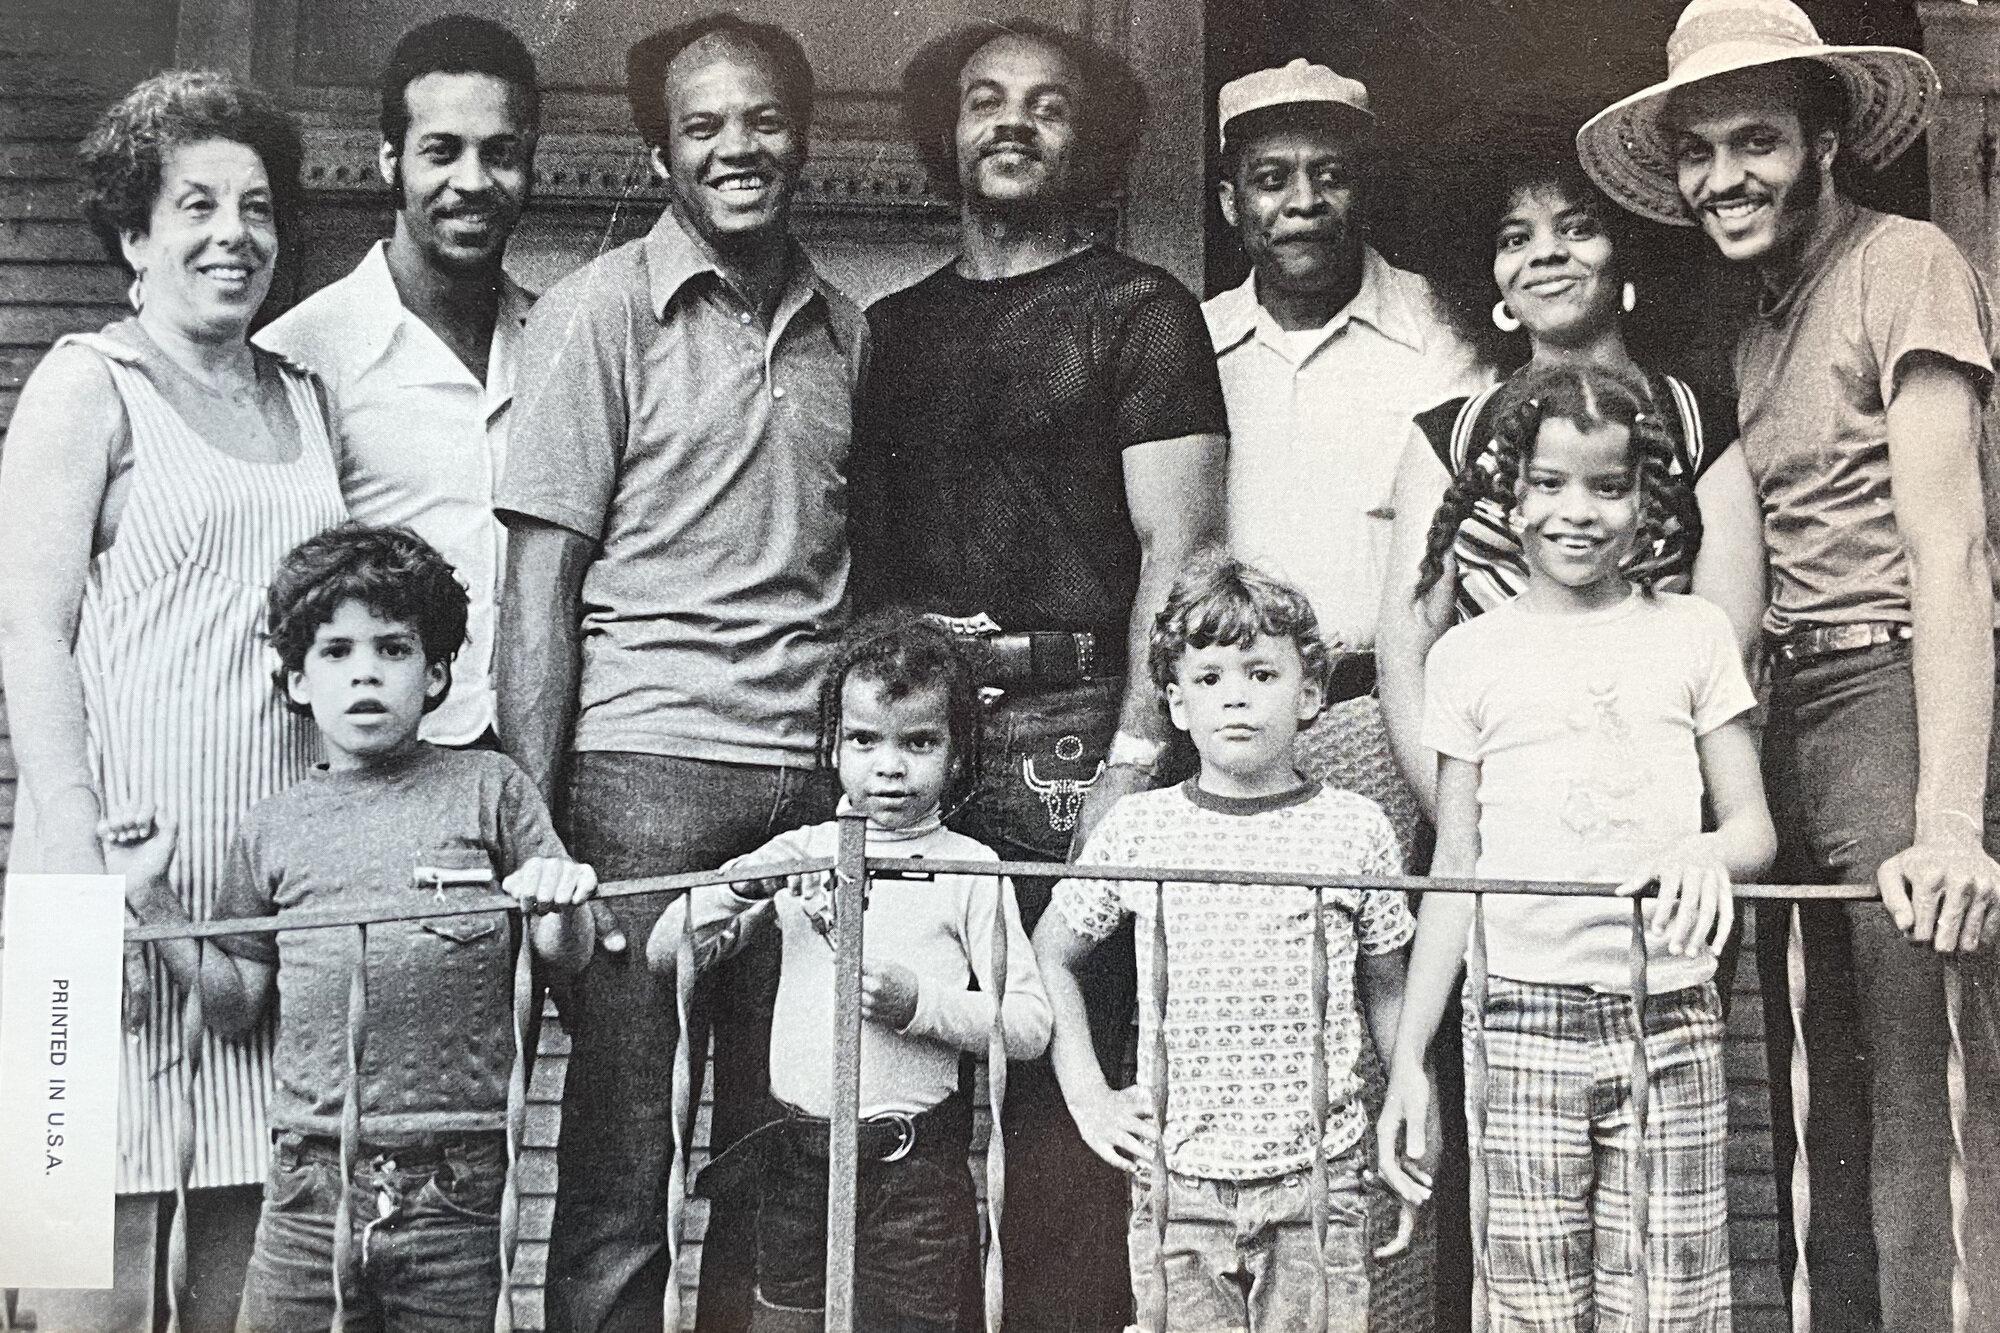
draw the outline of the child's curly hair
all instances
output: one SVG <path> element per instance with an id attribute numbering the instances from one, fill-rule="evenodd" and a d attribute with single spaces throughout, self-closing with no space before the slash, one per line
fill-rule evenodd
<path id="1" fill-rule="evenodd" d="M 293 712 L 309 716 L 310 709 L 292 700 L 287 677 L 301 670 L 320 627 L 330 622 L 344 603 L 358 599 L 381 619 L 408 624 L 418 632 L 428 665 L 444 665 L 446 688 L 425 702 L 426 713 L 443 702 L 450 690 L 450 663 L 466 639 L 469 599 L 449 562 L 411 530 L 347 523 L 327 530 L 303 542 L 285 557 L 273 578 L 267 596 L 267 640 L 280 660 L 272 675 L 280 697 Z"/>
<path id="2" fill-rule="evenodd" d="M 1196 554 L 1180 572 L 1154 622 L 1149 641 L 1147 667 L 1163 710 L 1166 706 L 1167 686 L 1175 681 L 1179 663 L 1190 648 L 1245 645 L 1261 635 L 1292 640 L 1298 650 L 1306 681 L 1327 689 L 1334 657 L 1322 636 L 1312 606 L 1304 594 L 1238 559 L 1213 549 Z"/>
<path id="3" fill-rule="evenodd" d="M 952 808 L 968 793 L 978 770 L 982 712 L 976 642 L 953 633 L 913 611 L 895 607 L 864 617 L 844 636 L 827 671 L 820 690 L 818 759 L 822 768 L 835 768 L 840 743 L 842 690 L 851 677 L 878 684 L 892 703 L 933 688 L 944 691 L 953 774 L 945 805 Z"/>
<path id="4" fill-rule="evenodd" d="M 1626 576 L 1649 595 L 1662 571 L 1657 557 L 1672 536 L 1680 535 L 1690 553 L 1699 548 L 1703 526 L 1692 488 L 1673 475 L 1674 447 L 1657 404 L 1643 384 L 1601 367 L 1567 364 L 1522 370 L 1499 391 L 1491 409 L 1495 423 L 1490 447 L 1474 451 L 1452 481 L 1434 516 L 1416 587 L 1416 599 L 1422 599 L 1443 577 L 1445 559 L 1454 547 L 1462 524 L 1484 505 L 1503 519 L 1516 511 L 1520 483 L 1531 460 L 1543 421 L 1567 420 L 1580 431 L 1607 425 L 1623 426 L 1629 434 L 1628 456 L 1639 497 L 1639 520 L 1633 548 L 1626 561 Z"/>

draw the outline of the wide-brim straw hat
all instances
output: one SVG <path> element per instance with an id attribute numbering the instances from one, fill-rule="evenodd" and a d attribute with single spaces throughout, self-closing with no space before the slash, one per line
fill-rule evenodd
<path id="1" fill-rule="evenodd" d="M 1659 122 L 1668 95 L 1679 88 L 1732 71 L 1806 58 L 1831 68 L 1845 89 L 1847 112 L 1840 136 L 1843 151 L 1870 169 L 1881 169 L 1905 151 L 1924 130 L 1942 94 L 1940 79 L 1927 59 L 1912 50 L 1889 46 L 1831 46 L 1821 41 L 1808 16 L 1789 0 L 1694 0 L 1685 8 L 1668 43 L 1668 78 L 1619 101 L 1592 117 L 1576 135 L 1581 166 L 1606 194 L 1628 210 L 1662 223 L 1691 226 L 1697 222 L 1678 190 L 1672 143 Z"/>

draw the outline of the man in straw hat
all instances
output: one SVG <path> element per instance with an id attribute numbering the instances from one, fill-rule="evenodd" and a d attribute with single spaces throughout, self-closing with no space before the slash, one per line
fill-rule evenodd
<path id="1" fill-rule="evenodd" d="M 1816 1330 L 2000 1328 L 2000 1309 L 1970 1307 L 1953 1274 L 1990 1281 L 1996 1182 L 1955 1179 L 1948 1087 L 1954 1025 L 1964 1040 L 1965 1162 L 1990 1170 L 1995 1090 L 1990 957 L 1971 958 L 2000 931 L 2000 870 L 1985 850 L 2000 834 L 1993 790 L 1994 583 L 1980 482 L 1981 410 L 1993 384 L 1993 342 L 1986 295 L 1973 269 L 1935 226 L 1859 208 L 1836 183 L 1836 158 L 1879 169 L 1916 140 L 1941 92 L 1924 58 L 1901 48 L 1828 46 L 1790 0 L 1694 0 L 1669 40 L 1669 78 L 1594 116 L 1577 137 L 1582 164 L 1614 200 L 1658 222 L 1701 226 L 1727 262 L 1752 266 L 1762 287 L 1736 354 L 1743 450 L 1761 495 L 1772 584 L 1765 624 L 1772 679 L 1764 767 L 1782 842 L 1777 874 L 1791 882 L 1877 882 L 1884 902 L 1803 907 L 1796 937 L 1782 907 L 1759 917 L 1780 1166 L 1802 1132 L 1810 1175 L 1794 1174 L 1789 1223 L 1804 1236 L 1792 1300 Z M 1785 1095 L 1792 1035 L 1785 987 L 1787 938 L 1804 952 L 1802 1022 L 1809 1079 Z M 1954 1024 L 1947 987 L 1963 987 L 1963 1023 Z"/>

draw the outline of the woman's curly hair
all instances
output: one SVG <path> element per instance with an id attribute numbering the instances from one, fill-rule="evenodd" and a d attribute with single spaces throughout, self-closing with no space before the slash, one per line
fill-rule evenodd
<path id="1" fill-rule="evenodd" d="M 821 684 L 819 704 L 818 760 L 821 768 L 836 769 L 841 733 L 842 693 L 849 678 L 877 684 L 893 703 L 934 688 L 944 692 L 952 766 L 945 804 L 948 811 L 968 795 L 978 773 L 982 712 L 977 642 L 954 634 L 914 611 L 893 607 L 860 619 L 843 638 Z"/>
<path id="2" fill-rule="evenodd" d="M 327 530 L 301 543 L 281 561 L 267 592 L 266 638 L 280 661 L 272 676 L 280 698 L 291 711 L 310 716 L 310 710 L 291 699 L 289 675 L 300 671 L 321 627 L 331 622 L 345 603 L 358 600 L 383 620 L 406 623 L 418 633 L 428 665 L 444 665 L 447 687 L 424 705 L 428 713 L 450 694 L 450 663 L 465 642 L 470 601 L 450 562 L 408 528 L 374 527 L 350 522 Z"/>
<path id="3" fill-rule="evenodd" d="M 147 233 L 167 156 L 177 147 L 212 140 L 241 143 L 257 153 L 269 180 L 275 219 L 281 242 L 288 233 L 302 201 L 300 130 L 295 120 L 268 95 L 226 73 L 201 70 L 168 70 L 144 80 L 105 113 L 77 151 L 83 185 L 82 210 L 112 260 L 129 269 L 121 244 L 122 235 Z"/>
<path id="4" fill-rule="evenodd" d="M 1058 51 L 1075 69 L 1079 78 L 1075 164 L 1069 203 L 1092 206 L 1114 198 L 1124 191 L 1128 169 L 1147 115 L 1147 98 L 1144 86 L 1123 59 L 1086 38 L 1028 17 L 981 22 L 955 29 L 923 47 L 906 66 L 901 79 L 905 123 L 935 191 L 955 201 L 960 193 L 956 139 L 960 102 L 959 79 L 967 63 L 990 42 L 1009 35 L 1029 39 Z"/>
<path id="5" fill-rule="evenodd" d="M 1445 562 L 1465 521 L 1483 506 L 1502 520 L 1516 511 L 1519 486 L 1531 461 L 1542 424 L 1549 419 L 1567 420 L 1580 431 L 1607 425 L 1623 426 L 1629 433 L 1628 455 L 1639 499 L 1639 520 L 1633 548 L 1625 560 L 1625 576 L 1649 594 L 1663 571 L 1657 557 L 1677 535 L 1690 553 L 1699 549 L 1703 525 L 1691 486 L 1674 474 L 1674 445 L 1661 414 L 1662 410 L 1643 383 L 1600 367 L 1565 364 L 1523 369 L 1502 386 L 1490 409 L 1495 424 L 1489 445 L 1473 450 L 1452 481 L 1433 519 L 1414 595 L 1420 600 L 1443 579 Z"/>

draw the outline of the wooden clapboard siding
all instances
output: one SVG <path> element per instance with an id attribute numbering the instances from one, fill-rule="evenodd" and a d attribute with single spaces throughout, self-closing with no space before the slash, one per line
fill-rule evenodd
<path id="1" fill-rule="evenodd" d="M 8 0 L 0 6 L 0 449 L 22 385 L 51 342 L 64 333 L 97 328 L 121 311 L 126 278 L 107 258 L 79 211 L 73 165 L 74 148 L 101 110 L 135 81 L 170 62 L 178 8 L 167 0 Z M 15 772 L 4 707 L 0 705 L 0 868 L 5 866 L 14 804 Z"/>

